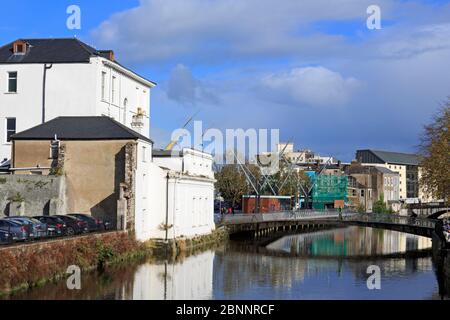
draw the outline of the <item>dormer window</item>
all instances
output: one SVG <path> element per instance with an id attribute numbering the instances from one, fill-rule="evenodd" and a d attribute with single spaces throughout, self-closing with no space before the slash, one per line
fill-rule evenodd
<path id="1" fill-rule="evenodd" d="M 22 54 L 22 55 L 26 53 L 27 49 L 27 43 L 25 41 L 19 40 L 20 41 L 16 41 L 13 45 L 13 53 L 18 55 Z"/>

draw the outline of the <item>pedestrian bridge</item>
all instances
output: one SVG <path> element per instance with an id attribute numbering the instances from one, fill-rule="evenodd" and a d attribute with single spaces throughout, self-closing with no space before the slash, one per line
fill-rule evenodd
<path id="1" fill-rule="evenodd" d="M 361 214 L 348 212 L 342 213 L 341 218 L 337 211 L 321 211 L 307 210 L 308 211 L 267 213 L 269 214 L 245 214 L 225 215 L 220 223 L 227 227 L 231 235 L 242 233 L 252 233 L 256 238 L 271 232 L 290 232 L 300 230 L 321 228 L 332 225 L 356 225 L 375 228 L 379 228 L 409 233 L 422 236 L 432 237 L 432 233 L 435 228 L 435 220 L 424 218 L 413 218 L 389 214 Z"/>

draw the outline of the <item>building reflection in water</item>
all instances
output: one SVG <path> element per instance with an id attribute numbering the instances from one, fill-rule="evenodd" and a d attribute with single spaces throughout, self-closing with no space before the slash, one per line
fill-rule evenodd
<path id="1" fill-rule="evenodd" d="M 68 290 L 65 279 L 60 281 L 19 293 L 9 298 L 19 300 L 24 299 L 39 300 L 43 299 L 56 300 L 90 300 L 94 299 L 109 300 L 160 300 L 211 299 L 213 290 L 213 271 L 214 251 L 207 251 L 197 255 L 191 256 L 176 262 L 166 263 L 150 262 L 138 265 L 130 265 L 119 268 L 112 268 L 102 272 L 82 273 L 81 290 Z"/>
<path id="2" fill-rule="evenodd" d="M 213 271 L 214 251 L 207 251 L 195 256 L 191 256 L 178 263 L 168 264 L 170 263 L 148 263 L 141 266 L 135 271 L 133 285 L 132 296 L 126 296 L 125 299 L 142 300 L 188 300 L 211 299 L 213 290 Z"/>
<path id="3" fill-rule="evenodd" d="M 432 245 L 431 239 L 414 235 L 394 231 L 368 228 L 351 227 L 343 229 L 331 230 L 302 234 L 286 236 L 270 244 L 266 248 L 270 251 L 274 251 L 283 252 L 298 256 L 321 257 L 332 257 L 379 256 L 407 253 L 412 251 L 425 250 L 431 249 Z"/>
<path id="4" fill-rule="evenodd" d="M 67 290 L 65 280 L 17 294 L 12 299 L 91 299 L 164 300 L 205 299 L 329 299 L 354 298 L 358 299 L 389 298 L 435 298 L 446 295 L 448 285 L 445 267 L 448 263 L 442 262 L 437 270 L 437 282 L 433 269 L 431 254 L 431 240 L 424 238 L 392 231 L 355 227 L 287 236 L 277 239 L 265 247 L 248 241 L 240 242 L 231 242 L 226 246 L 185 258 L 175 262 L 150 262 L 109 269 L 101 274 L 96 272 L 83 274 L 82 281 L 82 290 Z M 373 264 L 380 266 L 382 273 L 384 290 L 376 297 L 366 289 L 367 267 Z"/>
<path id="5" fill-rule="evenodd" d="M 345 287 L 344 283 L 354 282 L 353 286 L 361 287 L 362 293 L 366 294 L 367 267 L 372 264 L 380 265 L 385 281 L 400 279 L 414 279 L 418 273 L 433 271 L 431 256 L 431 239 L 392 231 L 357 227 L 347 228 L 285 236 L 271 243 L 264 248 L 252 247 L 245 243 L 236 243 L 224 252 L 217 251 L 214 266 L 214 288 L 221 288 L 220 297 L 226 299 L 244 298 L 260 295 L 271 298 L 292 298 L 311 297 L 312 290 L 321 290 L 322 294 L 313 297 L 319 299 L 335 295 L 339 298 L 347 294 L 329 291 L 333 284 L 337 285 L 333 290 L 338 291 Z M 308 287 L 303 287 L 302 283 L 308 283 Z M 311 282 L 315 283 L 311 289 Z M 342 279 L 342 283 L 336 279 Z"/>

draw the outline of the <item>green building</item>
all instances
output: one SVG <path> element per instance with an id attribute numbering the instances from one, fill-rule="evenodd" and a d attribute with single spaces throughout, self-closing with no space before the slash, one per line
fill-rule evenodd
<path id="1" fill-rule="evenodd" d="M 315 176 L 309 177 L 312 179 L 313 187 L 311 196 L 312 198 L 312 208 L 318 210 L 329 208 L 334 208 L 335 202 L 336 200 L 340 200 L 346 203 L 348 199 L 347 186 L 348 188 L 348 176 L 344 176 L 322 175 L 318 177 L 314 175 Z"/>

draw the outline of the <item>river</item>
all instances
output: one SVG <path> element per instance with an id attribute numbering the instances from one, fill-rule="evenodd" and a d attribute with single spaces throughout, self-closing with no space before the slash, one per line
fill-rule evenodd
<path id="1" fill-rule="evenodd" d="M 132 299 L 136 300 L 173 299 L 342 299 L 439 299 L 443 296 L 447 297 L 443 290 L 442 278 L 433 262 L 431 248 L 431 239 L 393 231 L 359 227 L 342 228 L 275 237 L 263 244 L 249 241 L 231 241 L 227 245 L 184 258 L 174 262 L 144 262 L 101 272 L 94 272 L 82 274 L 82 290 L 68 290 L 64 280 L 14 295 L 11 299 Z M 378 266 L 380 271 L 380 289 L 368 290 L 368 266 Z"/>

